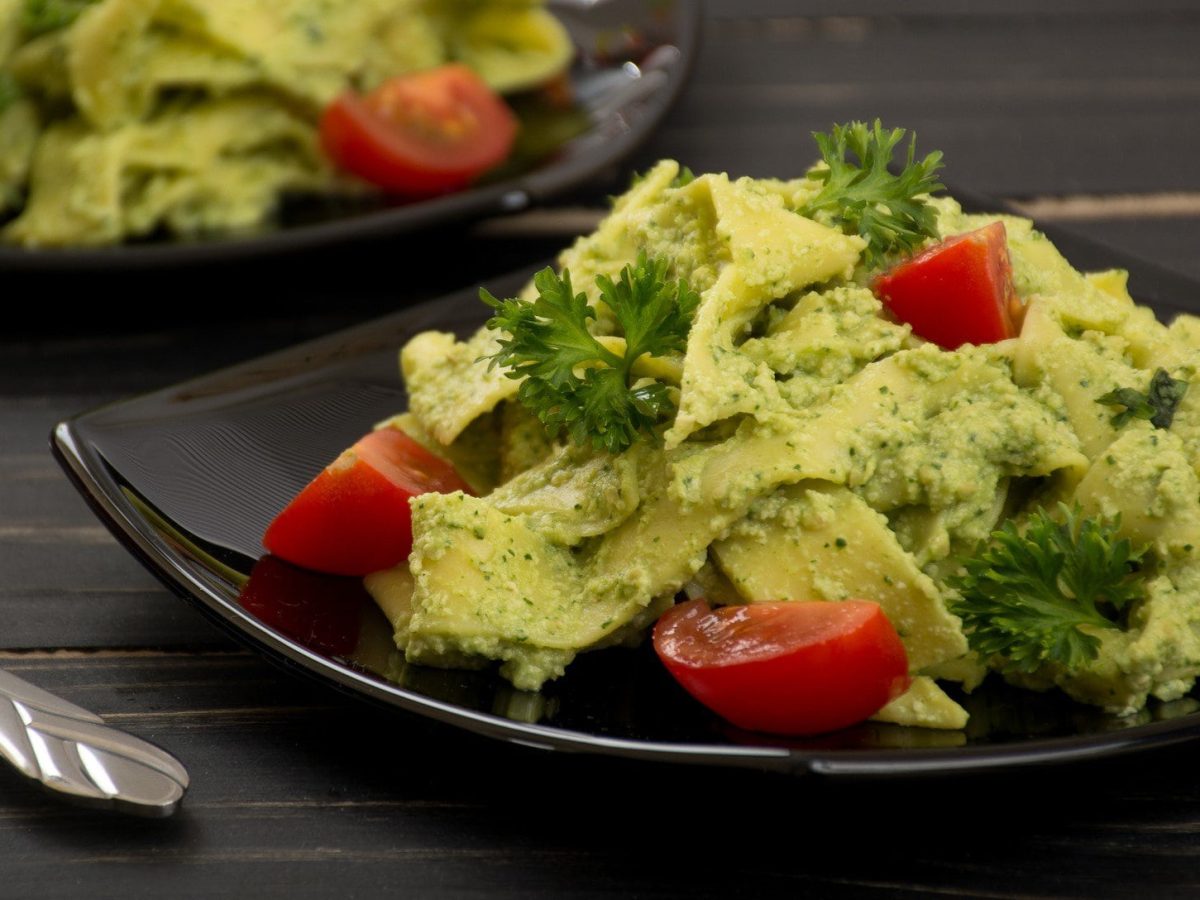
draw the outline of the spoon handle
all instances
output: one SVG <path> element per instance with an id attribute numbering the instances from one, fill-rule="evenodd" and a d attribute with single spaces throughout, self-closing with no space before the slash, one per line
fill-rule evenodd
<path id="1" fill-rule="evenodd" d="M 187 771 L 176 758 L 157 746 L 104 723 L 100 717 L 0 669 L 0 755 L 24 775 L 80 804 L 154 817 L 172 815 L 182 799 L 189 782 Z"/>

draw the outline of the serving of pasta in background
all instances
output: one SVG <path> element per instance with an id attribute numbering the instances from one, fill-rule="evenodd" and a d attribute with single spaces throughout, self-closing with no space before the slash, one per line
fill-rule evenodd
<path id="1" fill-rule="evenodd" d="M 468 65 L 496 91 L 507 92 L 533 87 L 563 72 L 572 57 L 571 41 L 562 26 L 536 2 L 453 0 L 0 0 L 0 216 L 9 218 L 0 240 L 32 247 L 112 243 L 158 233 L 185 236 L 252 230 L 270 221 L 284 193 L 352 193 L 365 187 L 336 172 L 322 152 L 316 126 L 322 109 L 344 90 L 369 91 L 389 78 L 454 61 Z"/>

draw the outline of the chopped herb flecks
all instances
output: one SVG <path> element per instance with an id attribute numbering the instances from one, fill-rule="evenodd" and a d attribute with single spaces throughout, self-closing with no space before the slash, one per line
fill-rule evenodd
<path id="1" fill-rule="evenodd" d="M 1099 397 L 1097 402 L 1114 407 L 1123 406 L 1123 410 L 1112 417 L 1111 422 L 1114 427 L 1120 428 L 1133 419 L 1149 420 L 1156 428 L 1170 428 L 1177 408 L 1187 390 L 1189 382 L 1171 377 L 1164 368 L 1159 368 L 1153 374 L 1147 394 L 1131 388 L 1117 388 Z"/>

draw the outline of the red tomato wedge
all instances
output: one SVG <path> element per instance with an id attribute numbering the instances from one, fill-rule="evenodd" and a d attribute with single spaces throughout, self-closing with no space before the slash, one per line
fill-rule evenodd
<path id="1" fill-rule="evenodd" d="M 517 133 L 518 121 L 505 102 L 466 66 L 454 64 L 388 80 L 366 96 L 348 92 L 335 99 L 324 111 L 320 126 L 322 145 L 337 165 L 393 193 L 420 198 L 461 189 L 508 157 Z"/>
<path id="2" fill-rule="evenodd" d="M 872 287 L 898 320 L 910 324 L 917 336 L 951 350 L 965 344 L 991 343 L 1015 336 L 1019 332 L 1013 317 L 1022 310 L 1014 289 L 1004 223 L 996 222 L 977 230 L 950 238 L 899 264 L 876 279 Z"/>
<path id="3" fill-rule="evenodd" d="M 864 720 L 905 691 L 909 684 L 907 654 L 893 626 L 877 604 L 863 600 L 759 603 L 712 609 L 700 598 L 675 606 L 661 617 L 654 628 L 654 648 L 670 672 L 692 696 L 730 722 L 744 729 L 794 735 L 816 734 L 836 730 Z"/>
<path id="4" fill-rule="evenodd" d="M 402 431 L 384 427 L 365 436 L 316 476 L 269 525 L 262 542 L 271 553 L 298 566 L 332 574 L 360 576 L 395 566 L 408 557 L 413 543 L 409 498 L 429 492 L 471 491 L 450 463 L 431 453 Z"/>

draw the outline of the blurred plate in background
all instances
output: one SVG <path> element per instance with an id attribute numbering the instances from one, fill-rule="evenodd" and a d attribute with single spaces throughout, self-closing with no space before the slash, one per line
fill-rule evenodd
<path id="1" fill-rule="evenodd" d="M 146 241 L 110 247 L 27 249 L 0 245 L 0 270 L 100 270 L 200 264 L 298 250 L 356 239 L 412 232 L 448 223 L 523 210 L 585 183 L 632 153 L 651 133 L 679 95 L 692 65 L 698 37 L 699 0 L 664 0 L 648 3 L 637 0 L 549 0 L 547 6 L 570 32 L 578 52 L 570 74 L 575 103 L 573 110 L 556 115 L 520 98 L 515 101 L 524 131 L 510 164 L 470 189 L 433 199 L 403 203 L 377 198 L 285 201 L 277 226 L 261 232 L 189 241 L 172 240 Z"/>

